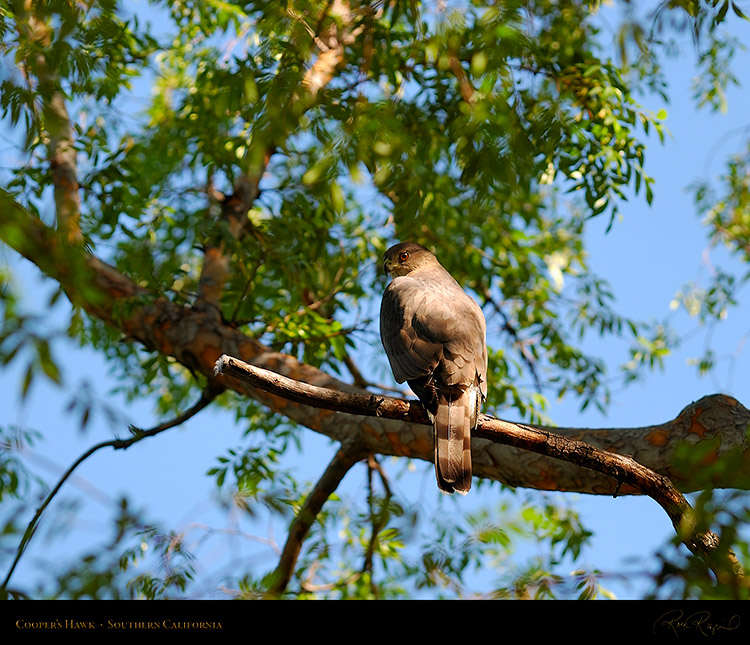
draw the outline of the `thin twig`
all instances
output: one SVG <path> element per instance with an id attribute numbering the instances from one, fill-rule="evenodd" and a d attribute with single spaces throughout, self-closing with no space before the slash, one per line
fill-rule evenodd
<path id="1" fill-rule="evenodd" d="M 353 384 L 357 387 L 364 389 L 373 388 L 387 392 L 391 392 L 400 395 L 403 393 L 398 388 L 371 382 L 364 378 L 361 372 L 353 360 L 348 352 L 345 352 L 342 360 L 352 376 Z"/>
<path id="2" fill-rule="evenodd" d="M 500 305 L 492 296 L 488 288 L 484 287 L 482 295 L 501 318 L 503 322 L 501 329 L 509 334 L 518 346 L 521 357 L 529 369 L 536 386 L 537 392 L 541 394 L 543 390 L 542 383 L 538 373 L 537 366 L 535 359 L 530 353 L 526 346 L 526 342 L 520 338 L 519 332 L 511 323 L 507 315 Z"/>
<path id="3" fill-rule="evenodd" d="M 135 443 L 181 424 L 192 417 L 211 403 L 221 390 L 214 387 L 209 387 L 203 391 L 197 403 L 185 412 L 168 421 L 148 430 L 141 430 L 132 426 L 130 430 L 133 436 L 128 439 L 115 439 L 101 442 L 94 445 L 81 455 L 65 472 L 37 510 L 27 527 L 17 549 L 15 558 L 0 588 L 0 592 L 5 592 L 10 579 L 37 528 L 42 515 L 48 506 L 67 480 L 81 463 L 101 449 L 110 447 L 116 450 L 126 449 Z"/>
<path id="4" fill-rule="evenodd" d="M 378 598 L 378 589 L 372 575 L 374 555 L 379 542 L 379 535 L 385 527 L 389 518 L 388 508 L 391 496 L 390 487 L 379 463 L 374 455 L 368 455 L 368 502 L 370 509 L 371 534 L 366 551 L 363 566 L 363 572 L 370 575 L 370 585 L 374 596 Z M 379 474 L 385 490 L 385 497 L 381 503 L 380 508 L 376 510 L 376 504 L 373 480 L 374 471 Z"/>

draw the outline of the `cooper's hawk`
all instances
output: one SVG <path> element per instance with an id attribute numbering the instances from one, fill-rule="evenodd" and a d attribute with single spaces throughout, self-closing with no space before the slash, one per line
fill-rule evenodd
<path id="1" fill-rule="evenodd" d="M 385 254 L 384 269 L 393 279 L 382 296 L 380 324 L 381 339 L 397 383 L 407 382 L 430 415 L 434 425 L 435 464 L 438 487 L 444 492 L 465 494 L 470 490 L 472 471 L 470 438 L 487 391 L 487 373 L 486 324 L 481 308 L 462 288 L 431 252 L 418 244 L 406 242 L 390 247 Z"/>

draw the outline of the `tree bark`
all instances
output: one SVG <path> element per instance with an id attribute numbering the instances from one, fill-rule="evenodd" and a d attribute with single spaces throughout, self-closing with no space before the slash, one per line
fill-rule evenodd
<path id="1" fill-rule="evenodd" d="M 79 243 L 83 241 L 80 225 L 80 201 L 77 171 L 77 158 L 73 131 L 59 77 L 56 69 L 51 69 L 44 54 L 38 53 L 26 58 L 22 63 L 26 70 L 35 76 L 37 81 L 36 92 L 41 100 L 41 108 L 45 130 L 44 135 L 52 177 L 54 201 L 58 229 L 64 234 L 68 241 Z M 32 0 L 25 0 L 19 23 L 19 30 L 24 32 L 25 38 L 39 46 L 43 50 L 51 44 L 54 29 L 34 16 Z"/>
<path id="2" fill-rule="evenodd" d="M 629 457 L 598 449 L 584 442 L 564 437 L 542 428 L 495 419 L 481 414 L 473 434 L 498 444 L 512 446 L 537 454 L 572 463 L 604 475 L 617 482 L 617 491 L 624 484 L 652 498 L 665 510 L 680 538 L 692 553 L 704 558 L 719 579 L 736 580 L 738 585 L 743 578 L 742 568 L 733 551 L 722 555 L 718 536 L 712 532 L 698 530 L 692 508 L 683 495 L 676 490 L 669 478 L 654 472 Z M 398 399 L 332 391 L 298 382 L 227 356 L 222 356 L 216 363 L 215 374 L 228 376 L 270 393 L 311 406 L 371 416 L 398 419 L 403 418 L 420 424 L 433 425 L 421 405 Z"/>

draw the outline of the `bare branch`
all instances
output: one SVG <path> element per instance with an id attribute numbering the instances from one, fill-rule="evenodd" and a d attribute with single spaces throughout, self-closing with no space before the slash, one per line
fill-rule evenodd
<path id="1" fill-rule="evenodd" d="M 133 436 L 128 439 L 115 439 L 97 443 L 81 455 L 65 472 L 37 510 L 27 527 L 17 549 L 15 558 L 0 588 L 0 592 L 5 592 L 9 581 L 14 571 L 36 530 L 42 515 L 64 484 L 78 467 L 82 463 L 92 455 L 102 449 L 110 447 L 116 450 L 125 449 L 142 440 L 151 437 L 183 423 L 208 406 L 220 392 L 218 388 L 211 386 L 202 393 L 200 399 L 193 406 L 183 413 L 148 430 L 142 430 L 131 426 L 130 430 Z"/>
<path id="2" fill-rule="evenodd" d="M 380 535 L 387 524 L 389 515 L 388 508 L 392 493 L 386 476 L 381 466 L 374 455 L 369 455 L 367 459 L 368 467 L 368 503 L 370 510 L 371 534 L 365 554 L 362 572 L 369 574 L 371 587 L 374 597 L 378 598 L 378 588 L 372 576 L 374 556 L 379 543 Z M 385 498 L 379 509 L 376 509 L 376 500 L 374 490 L 373 475 L 376 471 L 379 475 L 385 491 Z"/>
<path id="3" fill-rule="evenodd" d="M 215 368 L 215 375 L 226 375 L 288 400 L 318 408 L 354 414 L 404 420 L 430 425 L 429 418 L 419 402 L 393 398 L 380 395 L 355 393 L 333 390 L 304 383 L 249 364 L 230 356 L 222 355 L 217 362 Z"/>
<path id="4" fill-rule="evenodd" d="M 503 323 L 501 330 L 509 334 L 518 348 L 522 359 L 528 368 L 536 387 L 537 392 L 542 393 L 543 389 L 541 380 L 538 373 L 536 360 L 527 347 L 528 341 L 524 341 L 520 336 L 517 329 L 511 323 L 506 313 L 497 301 L 493 298 L 489 288 L 483 285 L 482 292 L 485 301 L 489 303 L 501 318 Z"/>
<path id="5" fill-rule="evenodd" d="M 56 233 L 0 189 L 0 238 L 58 282 L 72 301 L 100 320 L 150 349 L 172 357 L 193 372 L 212 379 L 216 361 L 223 353 L 326 390 L 357 393 L 371 401 L 373 394 L 346 383 L 287 354 L 271 351 L 267 346 L 213 317 L 157 296 L 77 245 L 64 244 Z M 702 453 L 707 464 L 730 452 L 738 452 L 740 467 L 712 472 L 711 487 L 750 490 L 750 447 L 746 430 L 750 425 L 750 411 L 732 397 L 718 394 L 707 396 L 691 404 L 669 421 L 648 426 L 625 428 L 548 427 L 549 432 L 583 441 L 603 450 L 630 455 L 637 462 L 669 478 L 683 493 L 706 488 L 705 470 L 679 467 L 673 456 L 681 444 L 710 447 Z M 414 421 L 422 411 L 418 403 L 398 402 L 402 411 L 394 418 L 357 416 L 296 403 L 253 387 L 244 381 L 222 377 L 223 384 L 268 406 L 271 410 L 340 443 L 355 434 L 368 452 L 432 461 L 432 428 Z M 637 488 L 594 471 L 583 471 L 573 463 L 475 437 L 472 446 L 475 475 L 513 486 L 604 495 L 641 493 Z M 377 407 L 382 410 L 389 403 L 382 397 L 374 397 L 382 400 Z"/>
<path id="6" fill-rule="evenodd" d="M 369 388 L 373 388 L 387 392 L 391 392 L 395 394 L 403 394 L 398 388 L 389 386 L 383 384 L 373 383 L 364 378 L 361 372 L 353 360 L 348 352 L 345 352 L 342 360 L 345 365 L 352 376 L 353 384 L 357 387 L 363 390 L 367 390 Z"/>

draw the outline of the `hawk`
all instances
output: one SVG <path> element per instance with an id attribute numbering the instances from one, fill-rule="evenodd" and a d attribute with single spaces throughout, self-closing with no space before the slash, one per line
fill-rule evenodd
<path id="1" fill-rule="evenodd" d="M 393 278 L 384 293 L 381 305 L 380 326 L 381 339 L 396 381 L 400 383 L 407 382 L 429 414 L 434 426 L 434 458 L 438 488 L 445 493 L 468 493 L 471 485 L 471 432 L 476 426 L 481 404 L 486 397 L 487 379 L 486 323 L 481 309 L 439 262 L 433 253 L 416 243 L 404 242 L 391 247 L 385 252 L 384 269 Z"/>

